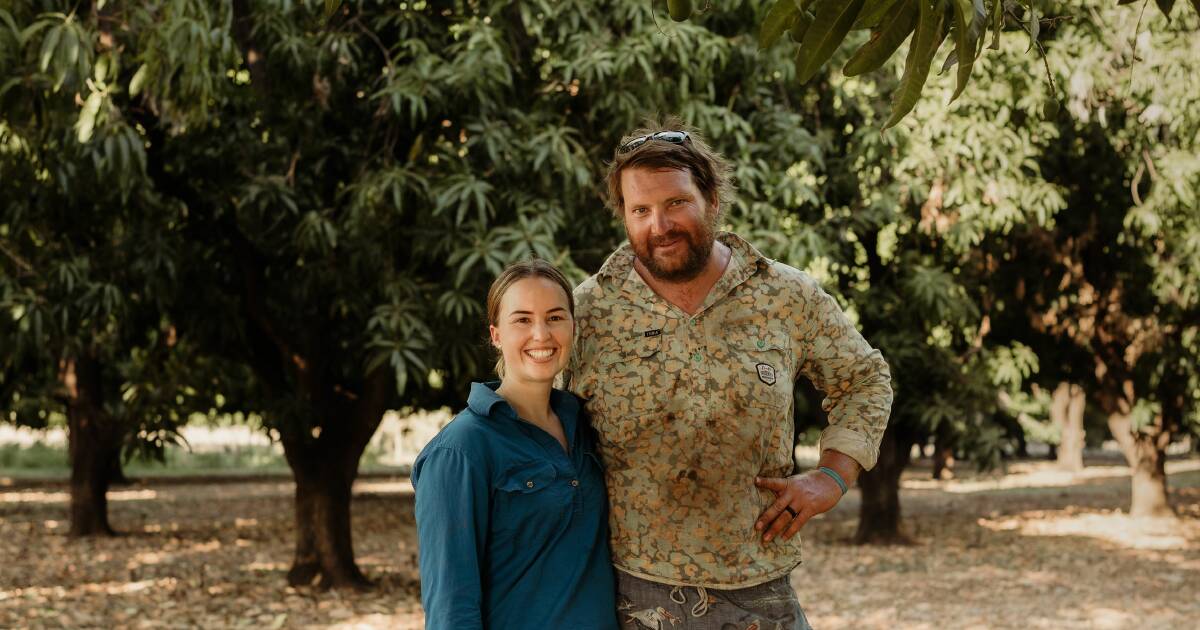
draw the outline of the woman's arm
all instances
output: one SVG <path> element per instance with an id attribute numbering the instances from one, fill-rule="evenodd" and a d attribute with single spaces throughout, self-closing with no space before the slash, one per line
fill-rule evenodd
<path id="1" fill-rule="evenodd" d="M 482 567 L 489 516 L 490 483 L 482 463 L 455 449 L 435 446 L 414 464 L 413 480 L 416 491 L 415 515 L 418 531 L 422 600 L 427 630 L 452 629 L 456 630 L 483 629 Z"/>

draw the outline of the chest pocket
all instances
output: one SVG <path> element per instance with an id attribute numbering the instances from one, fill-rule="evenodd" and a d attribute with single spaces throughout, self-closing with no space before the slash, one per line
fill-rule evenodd
<path id="1" fill-rule="evenodd" d="M 592 391 L 592 400 L 596 405 L 599 412 L 594 418 L 602 432 L 604 424 L 617 420 L 631 420 L 661 408 L 665 402 L 661 392 L 669 391 L 663 371 L 663 336 L 659 334 L 651 337 L 638 337 L 605 346 L 599 350 L 589 387 Z"/>
<path id="2" fill-rule="evenodd" d="M 493 488 L 492 530 L 496 541 L 507 540 L 511 543 L 518 543 L 516 539 L 531 544 L 553 534 L 568 525 L 572 503 L 572 497 L 566 480 L 560 479 L 554 466 L 548 462 L 533 461 L 512 466 L 497 478 Z"/>
<path id="3" fill-rule="evenodd" d="M 792 401 L 794 380 L 792 351 L 789 337 L 784 331 L 767 328 L 748 328 L 733 330 L 728 337 L 729 351 L 732 362 L 729 387 L 748 406 L 779 410 L 786 408 Z"/>

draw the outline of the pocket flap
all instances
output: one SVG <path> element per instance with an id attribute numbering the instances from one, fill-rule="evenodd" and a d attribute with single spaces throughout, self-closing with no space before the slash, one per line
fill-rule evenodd
<path id="1" fill-rule="evenodd" d="M 790 346 L 790 341 L 787 334 L 781 330 L 761 328 L 749 328 L 733 331 L 731 335 L 731 344 L 740 349 L 752 351 L 765 351 L 772 350 L 788 352 Z"/>
<path id="2" fill-rule="evenodd" d="M 496 489 L 504 492 L 525 493 L 536 492 L 550 485 L 557 476 L 554 466 L 548 462 L 527 462 L 513 467 L 506 471 L 500 479 Z"/>
<path id="3" fill-rule="evenodd" d="M 661 349 L 661 334 L 649 337 L 637 337 L 606 347 L 601 350 L 599 361 L 600 365 L 606 365 L 638 359 L 643 359 L 651 357 Z"/>

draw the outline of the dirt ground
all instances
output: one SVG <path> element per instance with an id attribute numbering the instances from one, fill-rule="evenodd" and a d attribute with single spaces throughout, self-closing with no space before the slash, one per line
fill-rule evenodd
<path id="1" fill-rule="evenodd" d="M 929 481 L 927 469 L 913 468 L 905 479 L 901 505 L 914 545 L 861 547 L 848 544 L 856 523 L 858 496 L 853 490 L 836 509 L 805 527 L 806 559 L 791 579 L 816 629 L 1102 628 L 1179 629 L 1200 627 L 1200 459 L 1170 462 L 1171 495 L 1181 517 L 1173 520 L 1133 520 L 1120 512 L 1129 500 L 1128 469 L 1105 462 L 1077 475 L 1058 473 L 1044 461 L 1012 464 L 1008 476 L 964 476 L 952 481 Z M 62 486 L 0 485 L 0 627 L 67 628 L 181 628 L 206 627 L 421 628 L 411 484 L 405 479 L 369 479 L 358 482 L 354 507 L 355 547 L 361 566 L 379 585 L 370 593 L 316 592 L 284 585 L 291 550 L 291 483 L 283 480 L 200 483 L 167 480 L 143 482 L 111 493 L 111 523 L 128 535 L 110 539 L 72 541 L 65 536 L 67 495 Z"/>

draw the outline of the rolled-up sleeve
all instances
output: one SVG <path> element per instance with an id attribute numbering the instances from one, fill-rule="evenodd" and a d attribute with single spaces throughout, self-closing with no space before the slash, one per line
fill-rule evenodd
<path id="1" fill-rule="evenodd" d="M 415 463 L 412 477 L 415 490 L 415 514 L 418 533 L 422 601 L 427 630 L 451 629 L 458 630 L 481 629 L 483 625 L 482 569 L 488 525 L 490 487 L 486 473 L 481 465 L 459 450 L 450 448 L 432 448 Z"/>
<path id="2" fill-rule="evenodd" d="M 821 407 L 828 413 L 829 426 L 821 433 L 820 450 L 832 449 L 852 457 L 866 470 L 873 468 L 878 458 L 879 448 L 890 414 L 893 395 L 890 370 L 881 353 L 869 344 L 850 321 L 835 300 L 808 278 L 802 283 L 803 299 L 808 307 L 800 310 L 803 315 L 798 327 L 801 361 L 799 369 L 825 396 Z"/>

